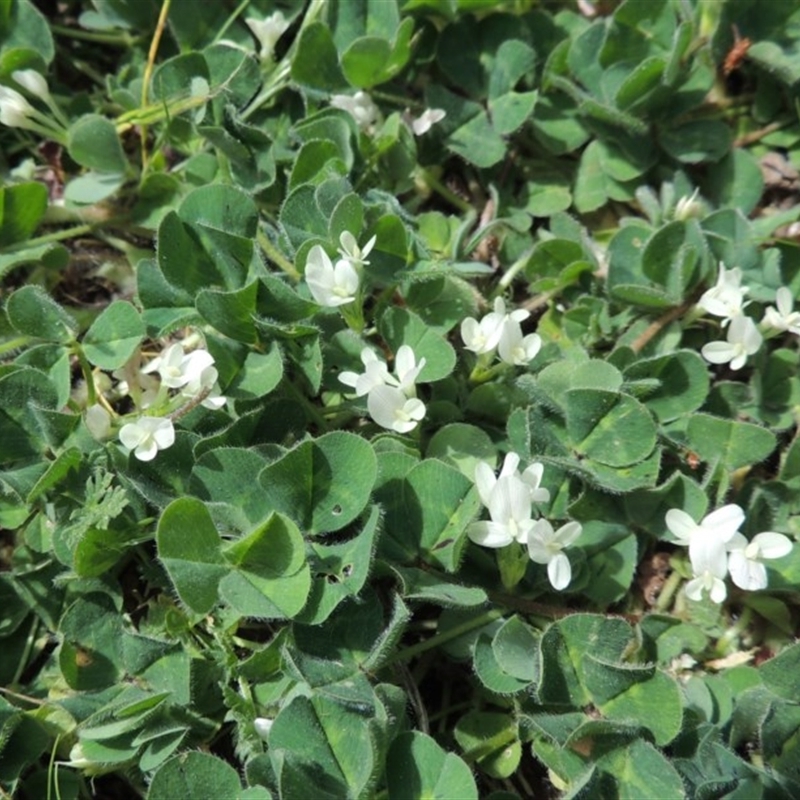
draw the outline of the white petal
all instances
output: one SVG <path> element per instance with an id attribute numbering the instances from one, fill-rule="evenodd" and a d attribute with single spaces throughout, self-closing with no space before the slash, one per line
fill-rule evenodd
<path id="1" fill-rule="evenodd" d="M 757 591 L 767 587 L 767 575 L 765 566 L 759 562 L 747 558 L 742 549 L 729 553 L 728 566 L 734 584 L 740 588 L 749 591 Z"/>
<path id="2" fill-rule="evenodd" d="M 341 259 L 335 264 L 334 271 L 335 290 L 343 296 L 354 298 L 359 286 L 359 278 L 358 273 L 349 260 Z"/>
<path id="3" fill-rule="evenodd" d="M 359 374 L 351 371 L 344 371 L 339 373 L 338 380 L 344 384 L 353 388 L 355 388 L 357 382 L 359 378 Z"/>
<path id="4" fill-rule="evenodd" d="M 582 525 L 575 521 L 570 521 L 558 529 L 554 535 L 554 540 L 561 544 L 565 548 L 572 544 L 580 535 L 582 531 Z"/>
<path id="5" fill-rule="evenodd" d="M 736 357 L 738 350 L 728 342 L 724 341 L 715 341 L 702 346 L 701 353 L 704 358 L 711 363 L 716 364 L 721 364 L 729 362 Z"/>
<path id="6" fill-rule="evenodd" d="M 373 235 L 364 246 L 361 250 L 361 263 L 369 263 L 364 261 L 364 260 L 370 253 L 374 247 L 377 239 L 377 235 Z"/>
<path id="7" fill-rule="evenodd" d="M 571 566 L 569 560 L 566 555 L 562 553 L 558 553 L 549 563 L 547 568 L 549 580 L 554 589 L 560 591 L 566 588 L 569 584 L 571 580 Z"/>
<path id="8" fill-rule="evenodd" d="M 681 544 L 688 545 L 692 537 L 699 527 L 689 514 L 679 509 L 670 509 L 667 513 L 665 518 L 666 526 L 673 535 Z"/>
<path id="9" fill-rule="evenodd" d="M 693 536 L 689 544 L 689 557 L 695 574 L 700 575 L 707 572 L 716 577 L 721 578 L 725 577 L 727 570 L 727 559 L 724 541 L 716 536 L 702 532 Z"/>
<path id="10" fill-rule="evenodd" d="M 758 545 L 759 553 L 761 558 L 771 559 L 780 558 L 790 553 L 793 546 L 792 541 L 786 536 L 782 534 L 770 531 L 757 534 L 752 541 Z"/>
<path id="11" fill-rule="evenodd" d="M 522 309 L 516 309 L 508 315 L 511 320 L 516 323 L 520 323 L 526 320 L 530 317 L 530 313 L 526 310 Z"/>
<path id="12" fill-rule="evenodd" d="M 473 522 L 467 529 L 467 535 L 469 539 L 477 544 L 487 547 L 494 548 L 503 547 L 513 542 L 513 538 L 507 528 L 502 524 L 490 521 Z"/>
<path id="13" fill-rule="evenodd" d="M 488 507 L 490 501 L 491 493 L 496 483 L 497 479 L 491 467 L 486 462 L 479 462 L 475 469 L 474 479 L 479 495 L 484 506 Z"/>
<path id="14" fill-rule="evenodd" d="M 120 441 L 127 449 L 132 450 L 139 446 L 143 439 L 147 438 L 148 434 L 135 423 L 128 423 L 120 429 L 118 436 Z"/>
<path id="15" fill-rule="evenodd" d="M 460 328 L 461 337 L 466 349 L 480 354 L 485 343 L 481 331 L 481 327 L 477 320 L 473 318 L 465 318 L 462 322 Z"/>
<path id="16" fill-rule="evenodd" d="M 780 287 L 776 293 L 776 306 L 782 317 L 788 317 L 793 310 L 794 303 L 791 291 L 786 287 Z"/>
<path id="17" fill-rule="evenodd" d="M 724 581 L 714 576 L 710 592 L 711 599 L 714 603 L 721 604 L 725 599 L 727 595 L 727 590 Z"/>
<path id="18" fill-rule="evenodd" d="M 498 345 L 498 352 L 502 360 L 506 363 L 514 365 L 517 363 L 516 350 L 521 345 L 523 337 L 519 324 L 510 321 L 503 325 Z"/>
<path id="19" fill-rule="evenodd" d="M 527 541 L 529 556 L 534 562 L 544 564 L 549 563 L 552 557 L 552 555 L 545 545 L 552 540 L 554 533 L 552 526 L 546 519 L 541 519 L 536 521 L 530 530 Z"/>
<path id="20" fill-rule="evenodd" d="M 738 530 L 744 522 L 745 516 L 743 509 L 739 506 L 735 504 L 728 504 L 712 512 L 704 517 L 700 524 L 704 530 L 713 531 L 725 542 L 729 541 Z"/>
<path id="21" fill-rule="evenodd" d="M 516 472 L 521 458 L 514 452 L 509 452 L 505 457 L 500 473 L 500 477 L 512 475 Z"/>
<path id="22" fill-rule="evenodd" d="M 154 459 L 157 454 L 159 448 L 155 441 L 152 437 L 148 437 L 145 441 L 140 444 L 134 451 L 134 456 L 141 461 L 150 461 Z"/>
<path id="23" fill-rule="evenodd" d="M 395 373 L 402 382 L 403 376 L 415 369 L 416 363 L 415 355 L 411 347 L 407 345 L 402 345 L 397 351 L 395 358 Z"/>
<path id="24" fill-rule="evenodd" d="M 339 239 L 341 247 L 340 251 L 344 257 L 350 258 L 354 256 L 358 249 L 357 241 L 353 234 L 348 231 L 343 231 L 340 235 Z"/>
<path id="25" fill-rule="evenodd" d="M 165 449 L 173 445 L 175 440 L 175 432 L 174 427 L 171 421 L 167 419 L 158 420 L 163 423 L 153 430 L 152 436 L 159 449 Z"/>
<path id="26" fill-rule="evenodd" d="M 684 590 L 687 597 L 693 601 L 698 602 L 702 600 L 702 596 L 704 585 L 702 578 L 693 578 L 687 582 Z"/>

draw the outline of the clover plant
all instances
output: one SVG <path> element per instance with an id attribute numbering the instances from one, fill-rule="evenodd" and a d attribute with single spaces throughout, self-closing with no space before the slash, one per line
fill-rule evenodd
<path id="1" fill-rule="evenodd" d="M 14 0 L 0 4 L 0 542 L 0 783 L 4 797 L 260 800 L 556 797 L 789 800 L 800 796 L 800 644 L 795 644 L 800 586 L 800 307 L 800 11 L 794 3 L 751 0 L 341 0 L 78 0 L 59 4 Z"/>

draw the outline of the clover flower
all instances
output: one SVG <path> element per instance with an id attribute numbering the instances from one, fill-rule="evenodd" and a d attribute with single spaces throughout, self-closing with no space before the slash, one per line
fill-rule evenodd
<path id="1" fill-rule="evenodd" d="M 674 214 L 675 219 L 681 221 L 685 221 L 691 218 L 698 217 L 703 213 L 703 204 L 698 200 L 699 188 L 696 188 L 690 196 L 684 196 L 679 199 L 675 207 Z"/>
<path id="2" fill-rule="evenodd" d="M 276 43 L 288 28 L 290 24 L 284 17 L 281 11 L 276 11 L 262 20 L 247 18 L 245 22 L 260 45 L 259 57 L 265 61 L 272 59 Z"/>
<path id="3" fill-rule="evenodd" d="M 744 300 L 745 295 L 749 292 L 749 287 L 741 287 L 742 271 L 738 267 L 728 270 L 720 263 L 716 285 L 708 290 L 699 298 L 697 306 L 710 314 L 723 318 L 722 326 L 726 325 L 732 320 L 742 315 L 742 311 L 747 304 Z"/>
<path id="4" fill-rule="evenodd" d="M 445 110 L 441 109 L 426 109 L 420 116 L 411 121 L 411 127 L 414 135 L 419 136 L 425 134 L 435 124 L 445 118 L 446 114 Z"/>
<path id="5" fill-rule="evenodd" d="M 506 304 L 502 298 L 495 298 L 493 311 L 485 315 L 479 322 L 473 318 L 467 318 L 462 321 L 460 330 L 466 349 L 480 355 L 492 353 L 496 348 L 502 361 L 509 364 L 523 366 L 535 357 L 541 347 L 541 338 L 535 333 L 523 337 L 521 323 L 529 317 L 530 313 L 523 309 L 506 310 Z"/>
<path id="6" fill-rule="evenodd" d="M 548 578 L 553 588 L 560 591 L 567 587 L 571 580 L 571 566 L 568 558 L 563 551 L 581 535 L 582 527 L 578 522 L 569 521 L 556 531 L 548 520 L 540 519 L 533 524 L 527 535 L 527 546 L 530 559 L 536 563 L 547 565 Z"/>
<path id="7" fill-rule="evenodd" d="M 175 431 L 171 419 L 146 416 L 142 416 L 137 421 L 124 425 L 119 432 L 119 438 L 123 446 L 134 454 L 137 459 L 143 461 L 150 461 L 154 459 L 158 452 L 173 445 L 175 440 Z"/>
<path id="8" fill-rule="evenodd" d="M 800 312 L 794 310 L 794 301 L 790 289 L 781 286 L 776 292 L 776 307 L 769 306 L 765 311 L 762 324 L 778 331 L 787 331 L 800 336 Z"/>
<path id="9" fill-rule="evenodd" d="M 222 408 L 227 401 L 226 397 L 221 395 L 221 391 L 218 382 L 218 371 L 214 366 L 208 365 L 190 379 L 180 391 L 180 395 L 187 400 L 193 400 L 201 395 L 205 395 L 200 404 L 204 407 L 214 410 Z"/>
<path id="10" fill-rule="evenodd" d="M 424 417 L 426 409 L 424 403 L 416 398 L 416 381 L 426 362 L 424 356 L 418 362 L 412 348 L 403 344 L 398 350 L 395 357 L 395 375 L 390 373 L 385 363 L 369 348 L 363 348 L 361 355 L 361 359 L 365 366 L 365 373 L 359 374 L 349 371 L 340 372 L 339 381 L 355 389 L 357 397 L 367 395 L 367 408 L 372 419 L 381 426 L 399 433 L 407 433 L 414 429 Z"/>
<path id="11" fill-rule="evenodd" d="M 359 286 L 359 275 L 352 263 L 346 259 L 339 259 L 334 266 L 328 255 L 320 245 L 315 245 L 308 253 L 305 270 L 305 277 L 310 291 L 314 299 L 319 305 L 327 307 L 338 307 L 355 301 Z"/>
<path id="12" fill-rule="evenodd" d="M 731 318 L 727 334 L 727 341 L 719 341 L 711 342 L 703 346 L 701 353 L 706 360 L 714 364 L 721 364 L 730 362 L 730 367 L 733 371 L 743 367 L 748 357 L 758 351 L 763 341 L 762 336 L 753 320 L 743 315 Z"/>
<path id="13" fill-rule="evenodd" d="M 13 80 L 30 94 L 43 99 L 48 99 L 50 95 L 48 84 L 42 75 L 34 69 L 14 70 L 11 74 Z"/>
<path id="14" fill-rule="evenodd" d="M 332 107 L 347 111 L 355 120 L 358 125 L 363 131 L 370 133 L 380 118 L 380 111 L 371 98 L 366 92 L 360 90 L 353 95 L 337 94 L 331 96 L 330 103 Z"/>
<path id="15" fill-rule="evenodd" d="M 93 404 L 86 409 L 84 420 L 86 426 L 90 433 L 96 440 L 101 441 L 108 437 L 111 430 L 111 417 L 107 410 L 100 404 Z"/>
<path id="16" fill-rule="evenodd" d="M 685 587 L 685 594 L 689 599 L 699 602 L 704 592 L 708 592 L 712 601 L 719 604 L 724 601 L 727 595 L 727 590 L 724 580 L 727 573 L 727 564 L 723 550 L 721 558 L 717 550 L 706 548 L 697 552 L 691 560 L 693 571 L 693 578 L 688 581 Z"/>
<path id="17" fill-rule="evenodd" d="M 358 244 L 353 234 L 348 231 L 343 231 L 340 235 L 339 241 L 341 246 L 338 251 L 342 258 L 351 263 L 354 267 L 368 265 L 370 262 L 365 259 L 374 247 L 376 240 L 376 236 L 372 237 L 362 249 Z"/>
<path id="18" fill-rule="evenodd" d="M 30 127 L 29 118 L 36 112 L 28 101 L 17 91 L 7 86 L 0 86 L 0 123 L 10 127 L 17 127 L 26 128 Z"/>
<path id="19" fill-rule="evenodd" d="M 746 590 L 758 590 L 766 588 L 768 582 L 766 568 L 761 561 L 783 557 L 792 550 L 792 542 L 786 535 L 769 531 L 757 534 L 750 542 L 741 533 L 736 533 L 728 543 L 728 567 L 733 582 L 740 588 Z"/>
<path id="20" fill-rule="evenodd" d="M 203 349 L 198 349 L 186 354 L 181 344 L 177 343 L 170 346 L 141 369 L 144 374 L 158 372 L 163 386 L 170 388 L 181 388 L 191 383 L 202 383 L 202 373 L 214 364 L 214 359 L 209 352 Z"/>
<path id="21" fill-rule="evenodd" d="M 485 504 L 488 508 L 491 519 L 472 523 L 467 529 L 467 536 L 475 543 L 486 547 L 497 548 L 503 547 L 515 541 L 522 543 L 528 542 L 528 536 L 534 525 L 534 521 L 531 517 L 531 493 L 528 485 L 515 474 L 506 474 L 496 479 L 485 499 Z"/>
<path id="22" fill-rule="evenodd" d="M 516 453 L 510 452 L 505 457 L 499 476 L 495 476 L 494 472 L 490 465 L 482 461 L 477 464 L 475 471 L 475 484 L 482 502 L 484 506 L 489 507 L 492 492 L 498 480 L 505 477 L 514 476 L 528 487 L 531 503 L 544 503 L 549 502 L 550 494 L 548 490 L 540 487 L 544 469 L 541 463 L 532 463 L 521 475 L 518 470 L 520 458 Z"/>
<path id="23" fill-rule="evenodd" d="M 268 739 L 269 732 L 274 722 L 273 719 L 261 717 L 257 717 L 254 721 L 254 727 L 259 737 L 265 741 Z"/>

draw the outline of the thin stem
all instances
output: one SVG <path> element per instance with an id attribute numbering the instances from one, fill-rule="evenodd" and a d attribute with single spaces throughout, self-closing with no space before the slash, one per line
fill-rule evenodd
<path id="1" fill-rule="evenodd" d="M 155 31 L 149 48 L 147 62 L 144 70 L 141 97 L 141 106 L 146 107 L 148 100 L 148 88 L 152 75 L 159 45 L 163 34 L 172 0 L 163 0 Z M 146 126 L 142 124 L 141 136 L 142 172 L 146 171 L 148 159 L 147 150 L 147 131 Z"/>
<path id="2" fill-rule="evenodd" d="M 241 14 L 250 2 L 250 0 L 242 0 L 218 31 L 215 36 L 213 42 L 216 43 L 221 40 L 231 26 Z"/>
<path id="3" fill-rule="evenodd" d="M 2 249 L 4 253 L 9 253 L 67 239 L 75 238 L 92 232 L 98 223 L 92 223 L 77 226 L 67 229 L 57 231 L 14 244 Z"/>
<path id="4" fill-rule="evenodd" d="M 131 47 L 138 42 L 138 37 L 133 37 L 124 32 L 120 33 L 105 33 L 93 31 L 87 31 L 50 23 L 48 28 L 57 35 L 78 40 L 124 47 Z"/>
<path id="5" fill-rule="evenodd" d="M 673 570 L 667 578 L 657 599 L 656 606 L 656 610 L 661 612 L 665 611 L 669 608 L 678 589 L 683 579 L 682 575 L 677 570 Z"/>
<path id="6" fill-rule="evenodd" d="M 397 662 L 408 661 L 424 652 L 441 645 L 475 629 L 480 628 L 502 617 L 505 612 L 501 609 L 493 609 L 484 613 L 446 631 L 437 634 L 421 642 L 398 651 L 385 662 L 384 667 Z"/>
<path id="7" fill-rule="evenodd" d="M 694 304 L 694 297 L 680 305 L 670 309 L 663 315 L 648 326 L 643 333 L 638 336 L 631 345 L 631 349 L 637 354 L 656 336 L 668 325 L 675 320 L 679 318 L 691 308 Z"/>
<path id="8" fill-rule="evenodd" d="M 269 260 L 273 262 L 278 266 L 294 280 L 299 281 L 301 276 L 293 264 L 276 248 L 263 230 L 259 229 L 257 233 L 257 241 Z"/>
<path id="9" fill-rule="evenodd" d="M 87 386 L 87 406 L 94 406 L 97 402 L 97 394 L 92 367 L 89 363 L 81 346 L 76 343 L 73 351 L 77 358 Z"/>
<path id="10" fill-rule="evenodd" d="M 46 705 L 48 701 L 20 693 L 14 691 L 5 687 L 0 686 L 0 693 L 17 700 L 39 706 Z"/>
<path id="11" fill-rule="evenodd" d="M 533 248 L 530 248 L 505 272 L 498 282 L 496 289 L 492 294 L 498 297 L 504 290 L 510 286 L 514 279 L 521 270 L 525 268 L 533 252 Z"/>
<path id="12" fill-rule="evenodd" d="M 427 186 L 445 200 L 461 211 L 466 213 L 474 210 L 470 203 L 464 200 L 444 185 L 434 176 L 430 170 L 420 167 L 416 172 L 416 176 Z"/>

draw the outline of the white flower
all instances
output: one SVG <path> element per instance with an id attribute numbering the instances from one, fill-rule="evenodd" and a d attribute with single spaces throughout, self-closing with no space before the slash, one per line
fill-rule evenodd
<path id="1" fill-rule="evenodd" d="M 412 121 L 411 125 L 413 132 L 416 136 L 420 136 L 427 132 L 433 125 L 442 120 L 446 116 L 446 112 L 442 109 L 426 109 L 420 116 Z"/>
<path id="2" fill-rule="evenodd" d="M 378 425 L 398 433 L 407 433 L 414 429 L 425 416 L 425 405 L 418 398 L 409 398 L 398 388 L 386 385 L 379 385 L 370 390 L 367 396 L 367 405 L 370 416 Z"/>
<path id="3" fill-rule="evenodd" d="M 186 354 L 181 344 L 177 343 L 170 346 L 143 368 L 141 372 L 148 374 L 155 371 L 159 373 L 163 385 L 169 388 L 181 388 L 190 383 L 200 381 L 203 371 L 214 364 L 214 359 L 209 352 L 203 349 L 198 349 Z"/>
<path id="4" fill-rule="evenodd" d="M 410 346 L 406 345 L 402 345 L 398 350 L 395 357 L 395 370 L 396 380 L 390 376 L 389 382 L 399 388 L 406 394 L 412 398 L 415 394 L 415 383 L 426 362 L 424 356 L 417 364 L 415 354 Z"/>
<path id="5" fill-rule="evenodd" d="M 490 313 L 483 317 L 480 322 L 473 318 L 467 318 L 462 321 L 460 331 L 466 349 L 479 354 L 490 353 L 497 347 L 503 330 L 502 320 L 495 315 Z"/>
<path id="6" fill-rule="evenodd" d="M 380 118 L 380 111 L 367 93 L 363 91 L 358 91 L 354 95 L 336 94 L 331 97 L 330 104 L 335 108 L 344 110 L 351 114 L 360 128 L 369 133 Z"/>
<path id="7" fill-rule="evenodd" d="M 516 453 L 509 452 L 506 456 L 499 476 L 495 476 L 494 472 L 487 462 L 479 462 L 475 470 L 475 483 L 484 506 L 489 507 L 492 492 L 498 480 L 508 476 L 514 476 L 525 484 L 529 491 L 531 503 L 544 503 L 549 502 L 550 494 L 548 490 L 540 487 L 544 469 L 541 463 L 532 463 L 521 475 L 518 470 L 520 458 Z"/>
<path id="8" fill-rule="evenodd" d="M 365 367 L 365 373 L 359 374 L 349 371 L 342 371 L 338 377 L 340 381 L 356 390 L 356 395 L 360 397 L 369 393 L 373 388 L 391 383 L 392 378 L 388 371 L 386 363 L 379 359 L 375 353 L 369 348 L 364 348 L 361 353 L 361 360 Z"/>
<path id="9" fill-rule="evenodd" d="M 20 93 L 15 90 L 5 86 L 0 86 L 0 123 L 10 127 L 28 127 L 28 119 L 34 111 L 33 107 L 30 104 Z"/>
<path id="10" fill-rule="evenodd" d="M 366 265 L 370 263 L 366 258 L 374 247 L 376 240 L 376 236 L 372 237 L 363 248 L 360 248 L 354 236 L 348 231 L 343 231 L 340 235 L 339 241 L 341 246 L 338 251 L 342 258 L 350 262 L 353 266 Z"/>
<path id="11" fill-rule="evenodd" d="M 686 593 L 691 599 L 699 600 L 704 590 L 708 591 L 715 602 L 721 602 L 727 596 L 723 580 L 727 572 L 726 547 L 736 534 L 743 523 L 745 516 L 743 510 L 738 505 L 729 504 L 705 516 L 698 525 L 686 512 L 679 509 L 670 509 L 666 515 L 666 525 L 678 543 L 688 547 L 694 578 L 687 583 Z"/>
<path id="12" fill-rule="evenodd" d="M 690 196 L 684 196 L 679 199 L 675 207 L 674 216 L 676 220 L 684 221 L 694 217 L 698 217 L 703 211 L 703 204 L 698 200 L 699 188 L 696 188 Z"/>
<path id="13" fill-rule="evenodd" d="M 111 427 L 111 417 L 107 410 L 100 404 L 95 404 L 87 408 L 84 420 L 87 428 L 91 434 L 96 440 L 100 441 L 108 437 Z"/>
<path id="14" fill-rule="evenodd" d="M 15 70 L 11 74 L 12 79 L 30 94 L 43 99 L 48 98 L 50 94 L 47 82 L 39 72 L 33 69 Z"/>
<path id="15" fill-rule="evenodd" d="M 723 602 L 727 595 L 727 591 L 724 579 L 727 572 L 727 566 L 724 556 L 720 559 L 717 553 L 710 550 L 702 550 L 692 560 L 693 573 L 694 577 L 686 583 L 685 593 L 688 598 L 695 601 L 701 601 L 704 590 L 708 592 L 713 602 L 718 603 Z"/>
<path id="16" fill-rule="evenodd" d="M 496 548 L 503 547 L 515 541 L 526 542 L 530 531 L 533 527 L 534 521 L 531 517 L 531 494 L 528 486 L 515 474 L 506 474 L 496 479 L 485 499 L 491 519 L 472 523 L 467 530 L 468 537 L 474 542 L 485 547 Z"/>
<path id="17" fill-rule="evenodd" d="M 259 55 L 262 60 L 272 59 L 275 45 L 290 24 L 284 17 L 281 11 L 275 11 L 274 13 L 262 20 L 247 18 L 245 22 L 259 43 L 261 49 Z"/>
<path id="18" fill-rule="evenodd" d="M 222 408 L 228 399 L 221 395 L 219 386 L 217 382 L 218 372 L 215 367 L 209 365 L 202 369 L 199 374 L 195 374 L 181 390 L 180 395 L 188 400 L 192 400 L 202 394 L 208 392 L 200 404 L 205 407 L 215 410 Z"/>
<path id="19" fill-rule="evenodd" d="M 349 260 L 343 259 L 339 260 L 334 267 L 330 258 L 320 245 L 315 245 L 308 253 L 305 270 L 305 278 L 314 300 L 321 306 L 330 307 L 336 307 L 353 302 L 356 298 L 359 286 L 359 274 Z"/>
<path id="20" fill-rule="evenodd" d="M 266 741 L 268 738 L 269 732 L 273 724 L 274 720 L 267 718 L 258 717 L 254 721 L 254 725 L 256 732 L 260 738 Z"/>
<path id="21" fill-rule="evenodd" d="M 757 534 L 750 542 L 741 533 L 736 533 L 728 545 L 728 566 L 733 582 L 740 588 L 747 590 L 759 590 L 767 587 L 767 572 L 762 560 L 779 558 L 788 554 L 792 548 L 792 541 L 785 535 L 770 531 Z"/>
<path id="22" fill-rule="evenodd" d="M 580 524 L 574 521 L 570 521 L 555 531 L 549 521 L 541 519 L 533 525 L 527 536 L 527 545 L 530 558 L 536 563 L 547 565 L 548 578 L 553 588 L 559 591 L 567 587 L 571 580 L 571 567 L 568 557 L 563 553 L 564 549 L 572 544 L 580 536 L 582 528 Z"/>
<path id="23" fill-rule="evenodd" d="M 175 440 L 175 432 L 172 421 L 166 418 L 143 416 L 135 422 L 124 425 L 119 432 L 119 438 L 124 447 L 133 451 L 136 458 L 142 461 L 149 461 L 155 458 L 158 451 L 171 447 Z"/>
<path id="24" fill-rule="evenodd" d="M 748 357 L 758 351 L 763 341 L 762 336 L 753 320 L 742 315 L 732 318 L 727 333 L 727 341 L 717 341 L 706 344 L 701 350 L 703 357 L 712 364 L 721 364 L 729 362 L 731 370 L 737 370 L 743 367 Z"/>
<path id="25" fill-rule="evenodd" d="M 716 285 L 705 292 L 698 301 L 697 305 L 708 313 L 723 318 L 723 326 L 727 325 L 729 321 L 741 315 L 745 306 L 744 297 L 749 291 L 749 287 L 741 287 L 742 271 L 738 267 L 728 270 L 720 263 L 718 276 Z"/>
<path id="26" fill-rule="evenodd" d="M 523 366 L 528 364 L 537 354 L 541 348 L 542 340 L 538 334 L 532 333 L 524 336 L 518 323 L 510 321 L 502 326 L 502 331 L 498 346 L 498 353 L 502 361 L 512 365 Z"/>
<path id="27" fill-rule="evenodd" d="M 777 308 L 771 306 L 766 309 L 763 320 L 763 324 L 779 331 L 788 331 L 800 336 L 800 312 L 793 310 L 794 302 L 791 292 L 787 287 L 780 287 L 776 293 L 776 304 Z"/>

